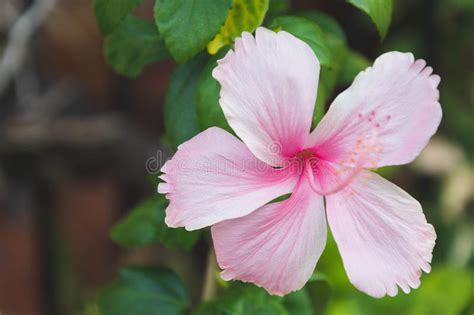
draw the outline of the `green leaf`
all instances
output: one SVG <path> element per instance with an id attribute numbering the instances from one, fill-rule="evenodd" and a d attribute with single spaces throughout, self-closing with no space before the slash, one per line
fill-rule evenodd
<path id="1" fill-rule="evenodd" d="M 345 58 L 347 50 L 347 38 L 342 28 L 334 18 L 324 13 L 317 11 L 305 11 L 297 14 L 297 15 L 312 21 L 319 26 L 325 35 L 327 45 L 332 53 L 332 62 L 330 66 L 325 66 L 321 67 L 321 73 L 319 77 L 318 95 L 316 100 L 316 104 L 313 117 L 313 126 L 314 128 L 324 115 L 326 111 L 327 102 L 332 95 L 338 82 L 338 79 L 341 73 L 341 64 L 345 63 Z"/>
<path id="2" fill-rule="evenodd" d="M 313 12 L 313 14 L 305 14 L 312 20 L 299 16 L 291 16 L 279 17 L 273 20 L 270 24 L 271 28 L 277 30 L 284 29 L 309 44 L 317 56 L 322 66 L 321 70 L 315 110 L 313 117 L 313 127 L 317 124 L 324 114 L 327 100 L 331 96 L 336 84 L 337 77 L 346 51 L 345 36 L 341 35 L 342 30 L 335 21 L 324 15 Z M 313 20 L 324 26 L 325 31 L 314 22 Z"/>
<path id="3" fill-rule="evenodd" d="M 262 24 L 269 5 L 269 0 L 232 0 L 232 7 L 228 14 L 224 24 L 218 33 L 211 42 L 208 43 L 207 47 L 209 54 L 215 54 L 224 46 L 232 43 L 235 37 L 240 36 L 243 31 L 253 32 L 256 28 Z"/>
<path id="4" fill-rule="evenodd" d="M 271 296 L 263 289 L 250 284 L 235 281 L 226 289 L 224 291 L 222 295 L 215 299 L 201 304 L 193 314 L 196 315 L 252 315 L 256 314 L 261 315 L 289 315 L 282 303 L 282 299 L 275 296 Z"/>
<path id="5" fill-rule="evenodd" d="M 270 28 L 277 31 L 284 30 L 304 41 L 311 47 L 318 58 L 321 65 L 330 66 L 332 63 L 331 51 L 328 45 L 326 36 L 318 25 L 311 21 L 305 18 L 296 16 L 282 16 L 274 19 L 270 24 Z"/>
<path id="6" fill-rule="evenodd" d="M 107 35 L 117 28 L 124 18 L 130 13 L 140 4 L 142 0 L 94 0 L 93 4 L 95 13 L 99 28 L 104 35 Z"/>
<path id="7" fill-rule="evenodd" d="M 195 97 L 196 91 L 196 84 L 199 76 L 206 62 L 206 55 L 198 55 L 185 64 L 178 66 L 171 77 L 165 102 L 164 114 L 166 135 L 173 150 L 176 150 L 177 146 L 188 140 L 195 135 L 200 132 L 197 118 Z"/>
<path id="8" fill-rule="evenodd" d="M 156 189 L 159 182 L 159 178 L 157 174 L 150 174 L 152 173 L 148 174 L 147 175 L 146 177 L 150 184 L 152 189 L 154 190 Z"/>
<path id="9" fill-rule="evenodd" d="M 326 313 L 326 309 L 332 297 L 333 293 L 333 288 L 327 277 L 323 274 L 316 272 L 312 276 L 308 282 L 305 286 L 305 290 L 306 289 L 313 308 L 314 314 L 322 314 Z"/>
<path id="10" fill-rule="evenodd" d="M 151 23 L 132 16 L 128 16 L 119 27 L 105 38 L 105 42 L 104 51 L 107 62 L 114 70 L 121 74 L 131 77 L 137 76 L 143 70 L 144 66 L 152 62 L 164 59 L 170 57 L 159 34 L 155 26 Z"/>
<path id="11" fill-rule="evenodd" d="M 291 197 L 291 193 L 289 193 L 284 195 L 283 195 L 276 198 L 270 201 L 269 203 L 281 202 L 290 198 Z"/>
<path id="12" fill-rule="evenodd" d="M 413 315 L 419 314 L 442 315 L 453 315 L 460 314 L 463 309 L 467 307 L 474 293 L 474 273 L 470 270 L 466 270 L 454 267 L 439 267 L 433 269 L 431 274 L 424 276 L 420 289 L 412 293 L 415 295 L 411 304 L 410 311 L 406 314 Z"/>
<path id="13" fill-rule="evenodd" d="M 388 31 L 391 22 L 392 12 L 392 0 L 348 0 L 348 2 L 352 4 L 369 15 L 372 20 L 376 26 L 381 38 L 384 39 Z"/>
<path id="14" fill-rule="evenodd" d="M 421 281 L 421 286 L 417 289 L 411 291 L 408 295 L 404 294 L 398 288 L 398 294 L 394 297 L 386 297 L 379 299 L 375 299 L 359 292 L 354 291 L 354 287 L 350 285 L 348 279 L 345 279 L 344 283 L 337 283 L 337 289 L 338 293 L 330 304 L 325 314 L 332 315 L 346 314 L 369 315 L 377 314 L 397 315 L 401 314 L 406 315 L 471 315 L 472 313 L 466 312 L 473 300 L 474 292 L 474 274 L 472 268 L 464 268 L 445 265 L 434 265 L 430 274 L 423 274 Z M 331 258 L 328 263 L 342 268 L 339 272 L 343 274 L 343 266 L 338 263 L 334 264 L 335 260 Z M 340 298 L 345 296 L 345 300 Z M 335 247 L 336 255 L 338 254 Z M 333 275 L 330 279 L 334 279 Z"/>
<path id="15" fill-rule="evenodd" d="M 199 237 L 200 231 L 187 231 L 182 228 L 171 228 L 167 227 L 164 221 L 166 208 L 168 203 L 163 195 L 157 195 L 142 202 L 135 207 L 128 216 L 118 223 L 113 229 L 111 233 L 112 240 L 125 247 L 144 246 L 158 241 L 169 247 L 175 248 L 190 249 L 195 244 Z"/>
<path id="16" fill-rule="evenodd" d="M 216 35 L 226 18 L 231 4 L 231 0 L 221 0 L 217 1 L 211 0 L 157 0 L 155 6 L 155 21 L 165 41 L 166 46 L 175 60 L 179 63 L 183 63 L 195 55 L 204 48 L 212 38 Z"/>
<path id="17" fill-rule="evenodd" d="M 358 73 L 364 70 L 371 65 L 371 62 L 365 57 L 356 51 L 352 50 L 348 50 L 346 57 L 342 66 L 341 72 L 338 78 L 338 84 L 347 85 L 351 84 L 354 79 Z"/>
<path id="18" fill-rule="evenodd" d="M 322 29 L 324 33 L 333 35 L 337 37 L 345 44 L 347 43 L 347 39 L 345 33 L 339 23 L 332 17 L 322 12 L 313 10 L 308 10 L 310 11 L 305 11 L 298 13 L 298 15 L 312 21 L 318 25 Z"/>
<path id="19" fill-rule="evenodd" d="M 98 299 L 98 305 L 102 315 L 146 315 L 159 314 L 176 315 L 181 314 L 188 304 L 187 294 L 184 285 L 178 276 L 171 270 L 165 268 L 145 267 L 128 267 L 120 270 L 119 277 L 109 285 L 101 290 Z"/>
<path id="20" fill-rule="evenodd" d="M 327 306 L 332 296 L 333 289 L 326 276 L 320 273 L 314 273 L 303 288 L 284 297 L 284 305 L 290 314 L 311 315 L 325 314 Z"/>
<path id="21" fill-rule="evenodd" d="M 221 107 L 219 103 L 220 95 L 220 83 L 212 77 L 212 71 L 217 65 L 217 60 L 221 58 L 225 55 L 226 50 L 221 50 L 219 53 L 211 58 L 203 69 L 197 83 L 196 98 L 196 107 L 199 124 L 202 130 L 214 126 L 218 126 L 230 132 L 233 132 L 228 124 Z"/>
<path id="22" fill-rule="evenodd" d="M 337 36 L 329 32 L 326 36 L 328 45 L 333 53 L 333 62 L 331 67 L 321 67 L 317 98 L 316 102 L 315 111 L 313 117 L 313 128 L 321 119 L 325 112 L 328 101 L 333 94 L 337 81 L 339 75 L 341 71 L 341 64 L 343 64 L 347 52 L 347 48 L 344 42 Z"/>
<path id="23" fill-rule="evenodd" d="M 313 115 L 312 124 L 312 128 L 316 127 L 317 125 L 324 115 L 326 111 L 326 102 L 330 94 L 330 89 L 333 89 L 332 88 L 326 85 L 325 82 L 326 81 L 321 78 L 324 71 L 322 70 L 321 72 L 317 96 L 316 103 Z"/>
<path id="24" fill-rule="evenodd" d="M 312 305 L 307 290 L 303 288 L 303 289 L 291 293 L 284 297 L 284 301 L 283 303 L 285 308 L 289 314 L 308 315 L 314 315 Z"/>
<path id="25" fill-rule="evenodd" d="M 277 16 L 282 15 L 287 11 L 289 10 L 290 6 L 290 0 L 269 0 L 269 5 L 266 16 L 266 19 L 270 18 L 271 19 L 272 19 Z"/>
<path id="26" fill-rule="evenodd" d="M 325 66 L 321 67 L 316 105 L 313 117 L 313 128 L 321 120 L 326 110 L 327 102 L 333 94 L 339 76 L 341 71 L 341 65 L 344 61 L 347 50 L 347 40 L 343 29 L 335 19 L 328 15 L 319 11 L 310 10 L 298 13 L 298 15 L 312 21 L 319 26 L 325 35 L 326 39 L 326 43 L 331 53 L 332 61 L 330 66 Z"/>

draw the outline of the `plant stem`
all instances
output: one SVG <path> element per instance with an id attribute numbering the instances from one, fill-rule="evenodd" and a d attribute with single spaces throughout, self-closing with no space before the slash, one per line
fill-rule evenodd
<path id="1" fill-rule="evenodd" d="M 206 301 L 212 299 L 216 295 L 217 289 L 217 283 L 215 279 L 215 271 L 217 267 L 216 259 L 214 251 L 212 245 L 209 250 L 207 261 L 207 265 L 203 288 L 202 293 L 202 301 Z"/>

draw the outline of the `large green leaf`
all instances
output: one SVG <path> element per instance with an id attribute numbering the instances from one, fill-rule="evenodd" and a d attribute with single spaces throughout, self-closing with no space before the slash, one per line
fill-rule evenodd
<path id="1" fill-rule="evenodd" d="M 450 315 L 473 314 L 466 312 L 473 300 L 474 292 L 474 274 L 472 268 L 464 268 L 449 266 L 434 265 L 430 274 L 426 274 L 422 276 L 420 288 L 413 290 L 408 294 L 404 294 L 400 288 L 398 288 L 398 294 L 394 297 L 387 296 L 379 299 L 375 299 L 354 289 L 354 287 L 350 285 L 341 262 L 337 261 L 331 257 L 327 262 L 331 265 L 335 265 L 334 270 L 341 269 L 337 272 L 344 276 L 344 281 L 337 284 L 337 292 L 329 305 L 327 311 L 323 314 L 334 315 L 346 314 L 365 315 L 397 315 L 401 314 L 408 315 Z M 335 255 L 339 255 L 335 247 Z M 333 275 L 330 280 L 334 280 L 335 276 Z"/>
<path id="2" fill-rule="evenodd" d="M 327 306 L 332 296 L 333 289 L 326 276 L 320 273 L 314 273 L 303 288 L 284 297 L 284 305 L 290 314 L 307 315 L 312 315 L 325 314 Z"/>
<path id="3" fill-rule="evenodd" d="M 232 132 L 232 130 L 228 124 L 219 103 L 220 95 L 220 83 L 212 77 L 212 71 L 217 65 L 217 60 L 223 57 L 225 53 L 225 50 L 221 50 L 218 54 L 212 57 L 205 66 L 197 82 L 196 99 L 196 107 L 199 124 L 202 130 L 213 126 L 217 126 Z"/>
<path id="4" fill-rule="evenodd" d="M 319 26 L 326 36 L 327 45 L 332 53 L 332 63 L 330 67 L 322 67 L 321 69 L 319 85 L 316 105 L 313 117 L 313 126 L 315 126 L 321 119 L 325 113 L 328 99 L 331 97 L 341 74 L 341 66 L 344 62 L 347 50 L 347 40 L 344 31 L 337 21 L 332 17 L 320 11 L 311 10 L 298 13 L 298 15 L 310 20 Z"/>
<path id="5" fill-rule="evenodd" d="M 282 29 L 287 31 L 309 44 L 317 56 L 322 66 L 321 70 L 315 111 L 313 117 L 313 127 L 318 122 L 325 113 L 326 103 L 333 91 L 336 85 L 337 77 L 340 71 L 340 65 L 344 58 L 347 49 L 342 31 L 336 22 L 331 20 L 327 17 L 313 12 L 313 14 L 305 14 L 308 18 L 297 16 L 290 16 L 278 17 L 271 22 L 270 27 L 277 30 Z M 324 30 L 316 24 L 319 23 L 324 27 Z"/>
<path id="6" fill-rule="evenodd" d="M 369 15 L 372 20 L 376 26 L 381 38 L 384 39 L 388 31 L 391 22 L 392 12 L 392 0 L 348 0 L 348 2 L 352 4 Z"/>
<path id="7" fill-rule="evenodd" d="M 347 48 L 345 35 L 337 22 L 328 16 L 316 11 L 311 11 L 300 14 L 310 20 L 319 26 L 323 32 L 326 40 L 326 45 L 331 52 L 331 63 L 326 65 L 322 64 L 320 72 L 319 82 L 312 126 L 315 127 L 325 113 L 328 99 L 331 97 L 336 86 L 337 79 L 340 72 L 341 64 L 343 61 Z"/>
<path id="8" fill-rule="evenodd" d="M 333 53 L 332 54 L 333 62 L 331 67 L 321 67 L 317 98 L 315 110 L 313 117 L 313 127 L 317 124 L 324 115 L 329 100 L 333 95 L 336 84 L 341 71 L 341 66 L 344 62 L 347 52 L 347 47 L 342 39 L 338 36 L 332 33 L 327 33 L 326 36 L 328 45 Z"/>
<path id="9" fill-rule="evenodd" d="M 269 5 L 266 16 L 266 19 L 270 20 L 277 16 L 283 15 L 286 12 L 290 9 L 290 0 L 269 0 Z"/>
<path id="10" fill-rule="evenodd" d="M 231 4 L 231 0 L 221 0 L 217 1 L 211 0 L 157 0 L 155 6 L 155 20 L 158 27 L 167 47 L 171 54 L 178 63 L 183 63 L 202 50 L 217 33 L 223 24 L 227 16 Z"/>
<path id="11" fill-rule="evenodd" d="M 122 20 L 138 6 L 142 0 L 94 0 L 93 5 L 99 28 L 104 35 L 108 34 L 118 27 Z"/>
<path id="12" fill-rule="evenodd" d="M 145 21 L 129 15 L 114 31 L 105 38 L 105 42 L 104 51 L 107 62 L 117 72 L 127 76 L 133 77 L 139 74 L 146 64 L 170 57 L 159 34 L 154 24 Z"/>
<path id="13" fill-rule="evenodd" d="M 348 52 L 342 65 L 341 72 L 338 79 L 338 84 L 348 85 L 352 82 L 358 73 L 364 70 L 371 65 L 370 61 L 365 57 L 356 51 L 352 50 L 348 50 Z"/>
<path id="14" fill-rule="evenodd" d="M 333 53 L 334 66 L 331 68 L 323 67 L 321 70 L 315 113 L 313 117 L 313 127 L 317 124 L 325 113 L 325 110 L 328 105 L 328 100 L 331 98 L 336 87 L 342 85 L 350 85 L 357 74 L 370 66 L 370 61 L 362 55 L 355 51 L 348 48 L 339 38 L 332 34 L 327 35 L 329 44 Z"/>
<path id="15" fill-rule="evenodd" d="M 473 270 L 464 269 L 453 267 L 435 267 L 430 275 L 423 277 L 421 288 L 412 293 L 414 296 L 413 301 L 411 304 L 410 311 L 406 314 L 413 315 L 421 314 L 440 315 L 456 315 L 461 313 L 468 305 L 471 302 L 474 295 L 474 275 Z"/>
<path id="16" fill-rule="evenodd" d="M 283 303 L 285 308 L 289 314 L 308 315 L 314 315 L 312 306 L 310 298 L 306 289 L 305 288 L 291 293 L 284 297 L 284 301 Z"/>
<path id="17" fill-rule="evenodd" d="M 98 299 L 98 305 L 102 315 L 152 315 L 157 314 L 176 315 L 181 314 L 188 304 L 188 300 L 186 291 L 182 282 L 174 272 L 168 269 L 151 267 L 129 267 L 121 269 L 118 279 L 100 291 Z"/>
<path id="18" fill-rule="evenodd" d="M 319 11 L 311 10 L 307 10 L 299 13 L 297 15 L 312 21 L 318 25 L 323 31 L 327 35 L 331 34 L 338 37 L 345 45 L 347 41 L 346 36 L 342 28 L 338 22 L 334 18 L 327 14 Z"/>
<path id="19" fill-rule="evenodd" d="M 267 0 L 233 0 L 231 10 L 230 10 L 223 26 L 213 40 L 208 43 L 207 47 L 209 54 L 214 54 L 218 52 L 220 48 L 233 42 L 234 38 L 240 36 L 243 31 L 253 32 L 257 27 L 261 25 L 268 9 L 269 1 Z"/>
<path id="20" fill-rule="evenodd" d="M 333 287 L 328 278 L 324 274 L 318 273 L 313 274 L 305 286 L 305 290 L 307 290 L 309 298 L 311 302 L 314 314 L 325 314 L 327 306 L 331 299 L 333 294 Z"/>
<path id="21" fill-rule="evenodd" d="M 206 62 L 206 56 L 202 55 L 198 55 L 186 63 L 177 67 L 170 80 L 167 95 L 165 101 L 165 110 L 164 108 L 166 136 L 173 150 L 176 150 L 177 146 L 197 134 L 200 130 L 197 119 L 195 98 L 196 90 L 196 83 Z"/>
<path id="22" fill-rule="evenodd" d="M 305 18 L 296 16 L 282 16 L 274 19 L 270 24 L 270 28 L 277 31 L 280 30 L 284 30 L 304 41 L 311 47 L 318 58 L 321 65 L 330 66 L 332 65 L 331 51 L 328 45 L 326 36 L 319 26 L 313 22 Z"/>
<path id="23" fill-rule="evenodd" d="M 196 242 L 200 235 L 199 231 L 188 232 L 182 228 L 171 228 L 167 227 L 164 221 L 165 215 L 165 209 L 168 203 L 163 195 L 157 195 L 142 202 L 135 207 L 128 216 L 118 223 L 113 229 L 111 233 L 112 239 L 122 246 L 128 247 L 139 246 L 143 246 L 158 241 L 169 247 L 186 249 L 190 249 Z"/>
<path id="24" fill-rule="evenodd" d="M 222 295 L 215 299 L 207 302 L 199 306 L 193 315 L 279 315 L 290 315 L 283 306 L 281 298 L 269 295 L 264 289 L 257 287 L 252 284 L 248 284 L 239 282 L 234 282 L 226 289 L 225 289 Z"/>

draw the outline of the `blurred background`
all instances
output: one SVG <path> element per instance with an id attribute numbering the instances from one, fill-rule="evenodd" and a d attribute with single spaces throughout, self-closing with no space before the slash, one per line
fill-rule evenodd
<path id="1" fill-rule="evenodd" d="M 114 74 L 103 59 L 103 39 L 96 24 L 91 1 L 77 0 L 0 0 L 0 315 L 98 315 L 94 299 L 100 287 L 115 276 L 118 267 L 125 264 L 157 263 L 174 266 L 184 280 L 194 302 L 199 298 L 205 270 L 208 242 L 202 238 L 191 252 L 167 249 L 159 245 L 135 249 L 119 249 L 109 237 L 111 227 L 139 201 L 156 192 L 145 164 L 160 151 L 165 158 L 171 154 L 160 142 L 164 131 L 163 105 L 170 76 L 176 65 L 171 60 L 150 65 L 136 80 Z M 298 11 L 318 9 L 336 18 L 346 33 L 349 46 L 371 60 L 383 52 L 392 50 L 409 51 L 426 60 L 442 78 L 440 89 L 444 116 L 439 131 L 419 158 L 412 165 L 384 169 L 379 171 L 420 201 L 429 222 L 435 226 L 438 236 L 431 275 L 423 275 L 421 288 L 407 296 L 401 293 L 395 298 L 372 299 L 359 292 L 349 283 L 334 243 L 331 238 L 317 268 L 329 278 L 320 314 L 474 314 L 474 2 L 470 0 L 395 0 L 393 21 L 386 39 L 382 43 L 368 17 L 342 0 L 292 0 L 290 9 Z M 151 19 L 153 1 L 146 0 L 137 10 L 138 15 Z M 286 1 L 275 1 L 283 8 L 289 5 Z"/>

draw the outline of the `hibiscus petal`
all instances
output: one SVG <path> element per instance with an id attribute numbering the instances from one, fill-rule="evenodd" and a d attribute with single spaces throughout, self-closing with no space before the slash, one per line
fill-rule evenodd
<path id="1" fill-rule="evenodd" d="M 439 76 L 432 74 L 432 67 L 426 67 L 425 61 L 421 60 L 414 61 L 414 56 L 410 53 L 391 52 L 382 55 L 375 61 L 373 66 L 360 73 L 355 79 L 352 85 L 335 99 L 327 113 L 308 139 L 308 147 L 314 147 L 320 157 L 335 162 L 352 167 L 356 165 L 371 168 L 409 163 L 418 155 L 438 128 L 442 114 L 437 87 L 440 80 Z"/>
<path id="2" fill-rule="evenodd" d="M 292 156 L 302 150 L 310 130 L 318 83 L 319 73 L 319 62 L 310 47 L 305 43 L 283 30 L 277 33 L 261 27 L 257 29 L 255 39 L 250 33 L 244 32 L 241 38 L 236 38 L 234 51 L 229 51 L 214 70 L 212 75 L 221 83 L 220 104 L 231 127 L 257 157 L 273 166 L 281 166 Z"/>
<path id="3" fill-rule="evenodd" d="M 387 294 L 393 296 L 397 294 L 397 284 L 406 293 L 420 285 L 420 278 L 422 271 L 430 272 L 430 264 L 436 236 L 433 226 L 427 223 L 420 204 L 403 190 L 374 173 L 367 171 L 362 171 L 348 187 L 336 194 L 326 197 L 328 221 L 342 257 L 346 271 L 351 282 L 360 290 L 374 297 L 381 297 Z"/>
<path id="4" fill-rule="evenodd" d="M 244 216 L 253 211 L 277 197 L 291 192 L 297 179 L 292 169 L 275 169 L 255 158 L 245 145 L 232 135 L 220 128 L 210 128 L 178 147 L 178 150 L 172 159 L 165 163 L 161 170 L 164 174 L 160 178 L 166 181 L 158 185 L 158 192 L 166 194 L 170 202 L 166 212 L 165 220 L 168 226 L 176 227 L 184 226 L 188 230 L 198 229 L 228 219 Z"/>
<path id="5" fill-rule="evenodd" d="M 302 288 L 311 276 L 326 243 L 326 222 L 323 201 L 323 197 L 314 193 L 309 186 L 308 175 L 304 175 L 291 197 L 285 201 L 272 203 L 260 208 L 248 216 L 221 222 L 211 228 L 218 264 L 223 270 L 221 274 L 222 278 L 226 280 L 237 279 L 246 282 L 251 282 L 266 289 L 270 294 L 283 295 Z"/>
<path id="6" fill-rule="evenodd" d="M 311 164 L 313 172 L 310 183 L 313 190 L 320 195 L 328 195 L 336 193 L 345 188 L 356 175 L 360 172 L 361 168 L 348 167 L 343 165 L 317 159 L 313 159 Z"/>

